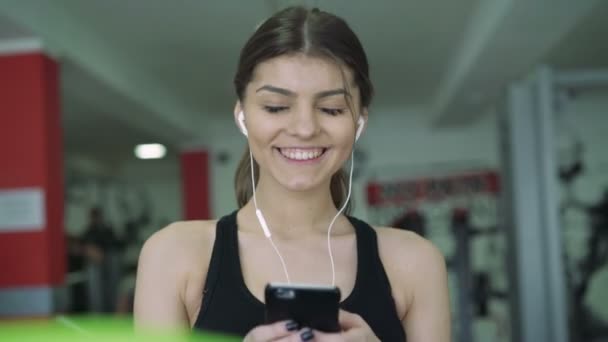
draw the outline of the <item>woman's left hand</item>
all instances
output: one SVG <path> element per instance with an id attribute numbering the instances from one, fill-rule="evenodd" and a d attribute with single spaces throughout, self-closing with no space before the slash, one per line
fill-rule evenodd
<path id="1" fill-rule="evenodd" d="M 362 317 L 356 314 L 341 310 L 339 311 L 339 323 L 343 332 L 337 333 L 325 333 L 314 330 L 314 341 L 324 342 L 339 341 L 363 341 L 367 342 L 376 341 L 381 341 L 375 335 L 372 330 Z"/>

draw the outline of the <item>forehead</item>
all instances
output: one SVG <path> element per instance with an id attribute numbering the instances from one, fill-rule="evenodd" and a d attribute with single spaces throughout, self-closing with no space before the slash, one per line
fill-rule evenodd
<path id="1" fill-rule="evenodd" d="M 290 55 L 284 55 L 267 60 L 257 65 L 254 70 L 252 80 L 250 85 L 257 86 L 269 84 L 274 86 L 283 87 L 298 92 L 305 92 L 309 91 L 313 92 L 344 87 L 355 88 L 352 72 L 349 68 L 327 57 L 319 57 L 302 54 L 294 54 Z"/>

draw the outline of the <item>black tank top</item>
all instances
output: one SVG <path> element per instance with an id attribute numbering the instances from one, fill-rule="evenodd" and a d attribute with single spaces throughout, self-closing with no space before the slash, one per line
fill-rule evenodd
<path id="1" fill-rule="evenodd" d="M 222 217 L 217 223 L 215 240 L 207 276 L 200 312 L 193 329 L 243 336 L 253 328 L 264 323 L 264 304 L 255 297 L 246 286 L 242 274 L 238 246 L 238 231 L 235 211 L 230 215 Z M 341 304 L 342 309 L 360 315 L 367 323 L 381 341 L 406 341 L 401 321 L 398 316 L 391 291 L 391 287 L 378 253 L 376 233 L 367 223 L 351 217 L 347 217 L 356 230 L 357 248 L 357 272 L 354 287 L 351 293 Z"/>

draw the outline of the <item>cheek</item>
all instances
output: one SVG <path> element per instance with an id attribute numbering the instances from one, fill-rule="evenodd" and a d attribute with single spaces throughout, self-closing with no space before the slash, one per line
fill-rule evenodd
<path id="1" fill-rule="evenodd" d="M 246 120 L 248 129 L 251 137 L 257 140 L 263 140 L 268 139 L 269 136 L 272 136 L 273 132 L 277 130 L 277 122 L 268 118 L 261 113 L 251 112 Z"/>
<path id="2" fill-rule="evenodd" d="M 339 141 L 341 145 L 346 145 L 350 146 L 353 143 L 355 135 L 355 128 L 351 121 L 343 120 L 345 121 L 331 126 L 332 133 L 331 133 L 336 141 Z"/>
<path id="3" fill-rule="evenodd" d="M 250 142 L 260 146 L 260 147 L 264 147 L 264 145 L 270 144 L 270 143 L 275 135 L 276 130 L 266 125 L 255 125 L 249 132 L 249 138 Z"/>

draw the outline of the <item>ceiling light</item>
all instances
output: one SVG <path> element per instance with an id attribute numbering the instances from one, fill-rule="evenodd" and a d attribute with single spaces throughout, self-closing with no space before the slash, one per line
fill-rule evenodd
<path id="1" fill-rule="evenodd" d="M 158 144 L 154 143 L 155 144 L 141 144 L 136 146 L 134 151 L 137 158 L 142 159 L 160 159 L 164 157 L 166 153 L 166 148 L 162 144 Z"/>

